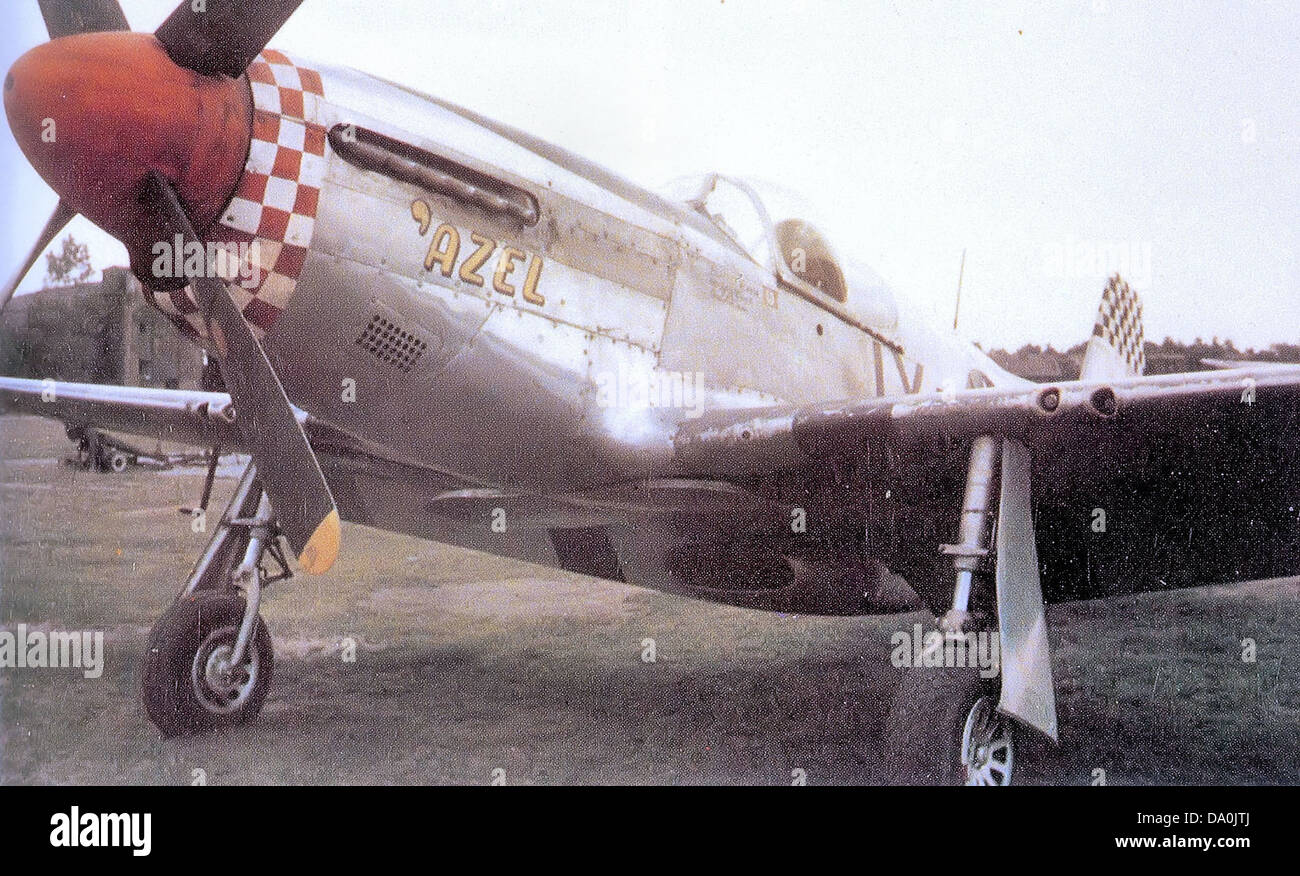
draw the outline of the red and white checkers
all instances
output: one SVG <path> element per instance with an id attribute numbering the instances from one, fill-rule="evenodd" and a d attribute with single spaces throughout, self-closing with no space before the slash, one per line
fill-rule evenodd
<path id="1" fill-rule="evenodd" d="M 238 259 L 219 259 L 219 272 L 259 340 L 270 329 L 287 306 L 294 291 L 311 244 L 320 193 L 325 174 L 326 129 L 320 122 L 320 105 L 324 95 L 320 73 L 299 65 L 281 52 L 265 49 L 247 69 L 254 104 L 252 134 L 248 159 L 233 199 L 206 236 L 210 243 L 225 243 L 229 252 L 239 251 Z M 155 303 L 188 332 L 204 338 L 207 331 L 189 286 L 172 292 L 154 293 Z"/>

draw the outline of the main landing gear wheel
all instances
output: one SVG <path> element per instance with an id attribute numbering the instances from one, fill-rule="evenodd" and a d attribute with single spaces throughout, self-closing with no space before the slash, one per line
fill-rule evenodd
<path id="1" fill-rule="evenodd" d="M 230 663 L 245 610 L 245 599 L 232 590 L 204 590 L 182 597 L 161 617 L 151 632 L 142 670 L 143 699 L 147 715 L 166 737 L 246 723 L 258 715 L 265 699 L 273 672 L 273 649 L 269 633 L 260 615 L 244 657 L 236 666 Z"/>
<path id="2" fill-rule="evenodd" d="M 984 696 L 977 700 L 969 713 L 963 730 L 962 749 L 962 761 L 966 768 L 966 785 L 1006 786 L 1010 784 L 1014 762 L 1014 737 L 1013 722 L 996 711 L 995 701 L 990 696 Z"/>
<path id="3" fill-rule="evenodd" d="M 996 679 L 982 679 L 977 669 L 916 667 L 906 670 L 886 723 L 883 748 L 887 778 L 891 784 L 926 785 L 1010 785 L 1014 764 L 1014 722 L 996 711 Z"/>

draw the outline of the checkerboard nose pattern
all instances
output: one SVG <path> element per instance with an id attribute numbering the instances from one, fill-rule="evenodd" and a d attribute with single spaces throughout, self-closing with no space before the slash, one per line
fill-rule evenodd
<path id="1" fill-rule="evenodd" d="M 209 242 L 224 244 L 239 257 L 222 261 L 219 272 L 227 281 L 233 297 L 259 338 L 269 331 L 290 301 L 310 247 L 325 170 L 326 127 L 321 123 L 320 104 L 325 95 L 320 74 L 291 60 L 286 54 L 268 48 L 247 69 L 254 104 L 252 136 L 247 164 L 233 199 L 206 236 Z M 153 293 L 155 303 L 189 335 L 205 339 L 206 330 L 192 291 L 189 286 L 175 291 Z"/>

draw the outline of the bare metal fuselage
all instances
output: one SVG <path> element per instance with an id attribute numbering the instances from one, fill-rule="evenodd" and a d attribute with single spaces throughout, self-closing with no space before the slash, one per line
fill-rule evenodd
<path id="1" fill-rule="evenodd" d="M 350 143 L 358 128 L 433 154 L 532 196 L 537 222 L 405 182 L 328 150 L 313 239 L 294 294 L 263 342 L 293 402 L 340 437 L 318 450 L 344 519 L 589 573 L 746 604 L 804 609 L 807 582 L 777 598 L 772 584 L 705 587 L 674 568 L 668 547 L 733 541 L 786 525 L 791 503 L 773 502 L 725 480 L 680 471 L 673 438 L 683 421 L 710 409 L 902 394 L 970 385 L 971 379 L 1013 381 L 973 346 L 902 317 L 878 330 L 855 313 L 855 297 L 883 291 L 852 288 L 843 306 L 785 286 L 702 215 L 650 194 L 564 152 L 440 102 L 351 71 L 320 68 L 325 96 L 314 109 L 317 123 Z M 811 609 L 869 611 L 856 582 L 848 604 L 830 606 L 820 594 Z"/>

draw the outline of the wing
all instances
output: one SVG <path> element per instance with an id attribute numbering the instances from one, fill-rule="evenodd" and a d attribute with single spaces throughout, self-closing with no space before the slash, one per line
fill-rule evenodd
<path id="1" fill-rule="evenodd" d="M 1182 374 L 975 390 L 756 410 L 709 412 L 683 426 L 676 436 L 676 457 L 683 476 L 780 483 L 785 477 L 818 470 L 844 470 L 846 461 L 863 473 L 854 491 L 837 493 L 836 503 L 856 502 L 891 531 L 894 545 L 883 561 L 909 581 L 937 584 L 948 578 L 935 547 L 954 538 L 969 440 L 987 434 L 1026 446 L 1030 455 L 1033 511 L 1045 598 L 1048 602 L 1297 574 L 1300 560 L 1300 366 L 1267 366 Z M 920 591 L 932 605 L 948 596 Z"/>
<path id="2" fill-rule="evenodd" d="M 69 424 L 93 426 L 107 430 L 207 447 L 218 445 L 231 450 L 243 449 L 229 394 L 76 383 L 6 377 L 0 377 L 0 412 L 32 414 L 57 419 Z M 295 411 L 302 423 L 307 416 L 301 411 Z"/>
<path id="3" fill-rule="evenodd" d="M 1108 382 L 1084 381 L 878 398 L 824 404 L 710 412 L 687 422 L 675 437 L 675 451 L 682 473 L 695 476 L 764 474 L 859 450 L 869 441 L 887 441 L 895 446 L 914 447 L 945 439 L 958 441 L 985 434 L 1022 440 L 1038 456 L 1055 452 L 1069 459 L 1069 468 L 1084 478 L 1098 475 L 1097 463 L 1123 467 L 1122 450 L 1155 445 L 1167 448 L 1202 432 L 1215 432 L 1230 440 L 1235 424 L 1250 424 L 1252 433 L 1263 431 L 1291 437 L 1300 415 L 1300 366 L 1266 365 L 1224 370 L 1132 378 Z"/>

